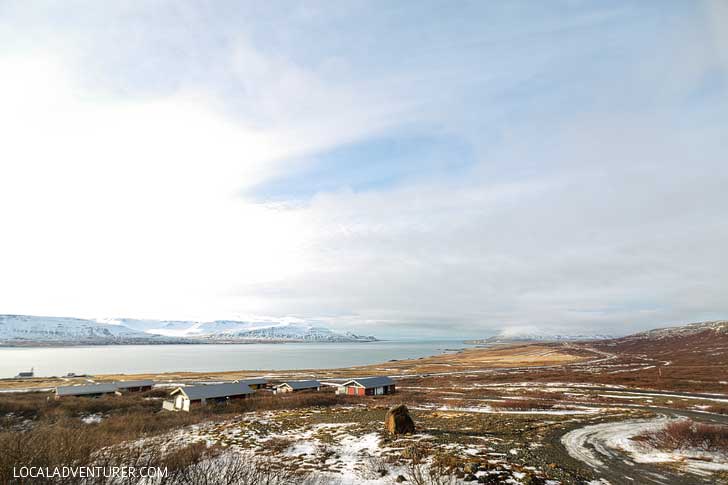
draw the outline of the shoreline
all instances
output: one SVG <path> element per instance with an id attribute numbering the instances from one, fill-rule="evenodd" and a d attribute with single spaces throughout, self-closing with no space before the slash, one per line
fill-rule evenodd
<path id="1" fill-rule="evenodd" d="M 472 347 L 459 340 L 408 340 L 392 340 L 336 342 L 291 341 L 281 342 L 211 343 L 217 346 L 211 349 L 170 344 L 163 347 L 170 350 L 164 353 L 160 346 L 138 345 L 89 345 L 30 347 L 0 346 L 0 351 L 4 350 L 9 353 L 6 357 L 11 358 L 15 352 L 23 352 L 15 355 L 22 362 L 17 370 L 5 364 L 5 376 L 0 377 L 0 386 L 9 381 L 20 381 L 24 383 L 53 380 L 68 382 L 78 378 L 103 380 L 108 376 L 188 376 L 223 375 L 245 373 L 267 374 L 278 373 L 316 373 L 337 370 L 389 364 L 434 357 L 461 351 Z M 37 374 L 32 378 L 19 378 L 15 372 L 33 367 L 38 368 L 40 363 L 41 368 L 59 369 L 57 373 Z M 134 359 L 143 353 L 150 369 L 145 369 L 140 365 L 125 366 L 124 357 Z M 198 365 L 191 368 L 184 364 L 185 359 L 197 362 L 202 361 L 207 368 Z M 106 350 L 116 352 L 112 357 L 116 362 L 104 360 Z M 225 358 L 207 360 L 206 356 L 221 355 L 220 351 L 228 354 Z M 271 352 L 281 352 L 281 360 L 270 358 Z M 37 352 L 50 352 L 38 355 L 38 359 L 29 360 L 28 356 Z M 147 351 L 163 353 L 149 358 Z M 252 364 L 274 364 L 270 367 L 245 365 Z M 333 357 L 321 359 L 330 349 Z M 168 362 L 171 356 L 175 359 L 177 364 Z M 67 366 L 63 362 L 77 362 Z M 264 356 L 261 362 L 257 360 L 259 356 Z M 298 367 L 302 363 L 308 367 Z"/>
<path id="2" fill-rule="evenodd" d="M 381 339 L 371 340 L 322 341 L 277 339 L 243 340 L 222 340 L 218 341 L 210 340 L 203 340 L 181 339 L 178 341 L 173 341 L 157 342 L 153 341 L 131 342 L 45 342 L 31 341 L 19 343 L 0 343 L 0 350 L 5 349 L 14 349 L 18 348 L 25 349 L 31 348 L 35 349 L 56 348 L 98 347 L 109 346 L 116 347 L 133 346 L 158 346 L 181 345 L 241 345 L 264 344 L 339 344 L 349 343 L 364 344 L 382 342 L 391 342 L 392 340 Z"/>
<path id="3" fill-rule="evenodd" d="M 0 378 L 0 389 L 7 393 L 11 388 L 21 391 L 84 383 L 91 379 L 96 382 L 103 382 L 128 379 L 152 379 L 158 384 L 198 382 L 202 383 L 223 380 L 231 380 L 263 376 L 274 379 L 304 379 L 311 378 L 326 379 L 360 377 L 364 375 L 387 375 L 395 377 L 424 376 L 452 373 L 482 372 L 491 369 L 518 367 L 534 367 L 577 362 L 586 358 L 567 353 L 550 351 L 547 359 L 543 354 L 545 347 L 537 344 L 525 345 L 503 346 L 485 348 L 471 347 L 456 351 L 444 350 L 436 354 L 416 358 L 384 361 L 370 364 L 322 368 L 267 370 L 257 370 L 245 369 L 222 371 L 187 371 L 181 370 L 164 372 L 87 374 L 87 377 L 36 377 L 28 379 L 8 378 Z"/>

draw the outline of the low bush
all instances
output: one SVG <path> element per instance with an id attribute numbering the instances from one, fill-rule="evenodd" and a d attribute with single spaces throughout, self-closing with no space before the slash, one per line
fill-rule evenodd
<path id="1" fill-rule="evenodd" d="M 329 407 L 346 403 L 358 402 L 356 398 L 324 392 L 301 392 L 294 393 L 271 395 L 256 395 L 248 398 L 231 400 L 224 403 L 210 405 L 197 408 L 197 412 L 205 414 L 223 414 L 240 413 L 256 411 L 291 409 L 297 409 L 311 407 Z"/>
<path id="2" fill-rule="evenodd" d="M 655 448 L 670 451 L 682 449 L 695 449 L 703 451 L 728 451 L 728 426 L 716 425 L 695 422 L 689 419 L 683 419 L 668 423 L 660 429 L 643 433 L 633 438 Z"/>
<path id="3" fill-rule="evenodd" d="M 543 390 L 534 390 L 532 391 L 527 391 L 526 397 L 530 399 L 535 399 L 551 401 L 563 401 L 566 397 L 563 392 L 551 392 Z"/>
<path id="4" fill-rule="evenodd" d="M 707 411 L 712 413 L 723 414 L 728 414 L 728 406 L 724 405 L 712 405 L 705 409 Z"/>

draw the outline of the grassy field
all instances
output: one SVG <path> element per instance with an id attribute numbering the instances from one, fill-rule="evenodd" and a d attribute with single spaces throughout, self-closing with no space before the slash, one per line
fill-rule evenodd
<path id="1" fill-rule="evenodd" d="M 0 475 L 7 480 L 14 466 L 31 463 L 40 466 L 82 465 L 111 463 L 167 465 L 175 479 L 165 483 L 200 483 L 201 477 L 209 477 L 211 464 L 216 464 L 214 483 L 260 483 L 251 478 L 265 476 L 270 485 L 292 483 L 390 484 L 402 479 L 409 483 L 440 484 L 477 480 L 481 483 L 576 484 L 599 478 L 599 474 L 565 452 L 559 438 L 569 431 L 603 423 L 652 418 L 667 412 L 724 418 L 727 400 L 720 396 L 672 394 L 676 380 L 651 378 L 654 363 L 641 356 L 622 354 L 585 344 L 539 344 L 483 348 L 413 360 L 344 369 L 264 372 L 271 380 L 308 377 L 325 378 L 384 374 L 396 377 L 397 394 L 362 398 L 335 395 L 331 388 L 320 392 L 279 395 L 260 390 L 253 398 L 200 408 L 188 413 L 161 412 L 161 402 L 170 389 L 161 387 L 145 393 L 97 398 L 65 398 L 56 402 L 48 391 L 32 391 L 59 384 L 56 379 L 3 380 L 5 390 L 22 385 L 27 391 L 0 393 Z M 146 377 L 162 383 L 214 381 L 254 376 L 261 373 L 241 371 L 218 373 L 177 373 L 137 376 L 106 375 L 93 378 L 98 381 Z M 386 409 L 397 404 L 407 405 L 418 429 L 414 435 L 394 436 L 385 433 L 383 425 Z M 720 387 L 721 373 L 689 383 L 692 391 L 713 392 Z M 718 483 L 726 478 L 719 465 L 705 483 Z"/>

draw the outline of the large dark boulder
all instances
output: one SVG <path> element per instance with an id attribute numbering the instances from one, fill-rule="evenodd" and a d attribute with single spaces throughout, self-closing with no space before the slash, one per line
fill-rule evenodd
<path id="1" fill-rule="evenodd" d="M 402 404 L 391 408 L 387 411 L 385 419 L 385 429 L 391 434 L 410 434 L 415 432 L 415 426 L 413 421 L 406 406 Z"/>

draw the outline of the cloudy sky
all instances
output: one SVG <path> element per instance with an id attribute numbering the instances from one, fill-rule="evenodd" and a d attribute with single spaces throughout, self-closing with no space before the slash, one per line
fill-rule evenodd
<path id="1" fill-rule="evenodd" d="M 621 333 L 657 325 L 728 317 L 728 3 L 723 1 L 403 2 L 170 2 L 0 1 L 0 313 L 94 317 L 187 318 L 295 318 L 382 335 L 487 335 L 500 328 Z"/>

